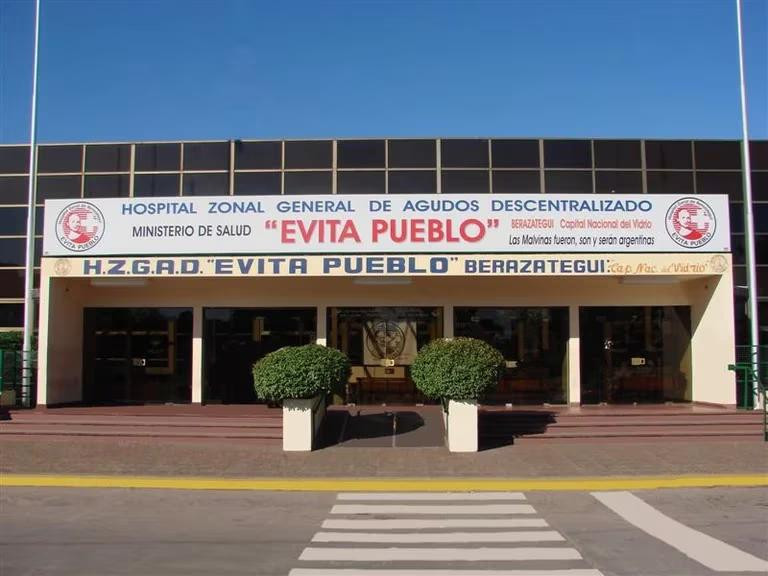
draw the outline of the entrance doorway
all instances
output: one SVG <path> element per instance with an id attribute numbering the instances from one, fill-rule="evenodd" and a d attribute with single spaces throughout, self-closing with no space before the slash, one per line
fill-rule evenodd
<path id="1" fill-rule="evenodd" d="M 260 401 L 255 394 L 253 382 L 252 365 L 267 354 L 285 346 L 299 346 L 316 342 L 316 309 L 310 308 L 205 308 L 204 314 L 204 403 L 252 403 Z"/>
<path id="2" fill-rule="evenodd" d="M 345 392 L 346 402 L 363 404 L 378 403 L 421 403 L 427 401 L 416 389 L 410 377 L 410 366 L 420 348 L 443 334 L 442 308 L 433 307 L 377 307 L 365 308 L 335 307 L 328 310 L 329 345 L 342 351 L 349 357 L 352 368 L 352 373 Z"/>
<path id="3" fill-rule="evenodd" d="M 192 310 L 188 308 L 86 308 L 84 312 L 84 379 L 83 402 L 96 404 L 147 403 L 187 403 L 191 401 L 191 354 Z"/>
<path id="4" fill-rule="evenodd" d="M 483 403 L 544 404 L 566 404 L 566 389 L 568 322 L 568 309 L 563 307 L 485 308 L 455 307 L 454 312 L 454 335 L 472 337 L 482 340 L 495 347 L 504 355 L 506 366 L 503 378 L 495 390 L 483 399 Z"/>
<path id="5" fill-rule="evenodd" d="M 691 400 L 691 331 L 690 308 L 685 306 L 666 307 L 646 306 L 642 307 L 585 307 L 580 309 L 581 369 L 581 396 L 583 404 L 614 403 L 655 403 L 667 401 L 682 402 Z"/>

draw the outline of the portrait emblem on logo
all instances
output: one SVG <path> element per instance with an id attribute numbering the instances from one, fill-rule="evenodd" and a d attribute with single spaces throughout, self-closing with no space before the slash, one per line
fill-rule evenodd
<path id="1" fill-rule="evenodd" d="M 56 221 L 56 231 L 58 240 L 62 246 L 72 251 L 79 252 L 88 250 L 94 246 L 101 240 L 104 230 L 104 217 L 100 210 L 94 205 L 88 202 L 77 202 L 70 204 L 61 211 Z"/>
<path id="2" fill-rule="evenodd" d="M 71 264 L 68 260 L 64 259 L 58 259 L 55 263 L 54 267 L 54 271 L 57 276 L 68 276 L 71 271 Z"/>
<path id="3" fill-rule="evenodd" d="M 677 201 L 671 205 L 667 212 L 665 221 L 667 233 L 678 244 L 686 248 L 697 248 L 706 244 L 713 238 L 716 227 L 716 220 L 712 208 L 700 199 L 689 197 Z"/>

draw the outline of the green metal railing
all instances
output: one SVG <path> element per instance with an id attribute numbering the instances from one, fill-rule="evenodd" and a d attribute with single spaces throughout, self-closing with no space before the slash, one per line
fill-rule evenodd
<path id="1" fill-rule="evenodd" d="M 768 384 L 768 346 L 737 346 L 736 353 L 736 363 L 728 365 L 728 369 L 736 372 L 737 384 L 737 396 L 739 408 L 748 409 L 754 409 L 756 400 L 762 405 L 763 421 L 763 439 L 768 442 L 768 402 L 766 402 L 766 388 Z"/>
<path id="2" fill-rule="evenodd" d="M 29 406 L 34 406 L 34 387 L 36 372 L 36 358 L 33 354 L 30 364 L 31 374 L 29 387 L 25 389 L 23 378 L 23 352 L 15 349 L 0 349 L 0 397 L 5 396 L 2 401 L 3 406 L 22 406 L 24 398 Z"/>

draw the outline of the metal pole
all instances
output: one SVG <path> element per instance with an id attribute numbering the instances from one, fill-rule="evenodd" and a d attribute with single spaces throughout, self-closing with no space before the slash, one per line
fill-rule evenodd
<path id="1" fill-rule="evenodd" d="M 748 304 L 750 344 L 754 349 L 754 359 L 757 375 L 754 390 L 754 409 L 761 409 L 759 389 L 759 364 L 760 360 L 759 323 L 757 301 L 756 268 L 754 244 L 754 231 L 751 182 L 751 168 L 748 131 L 748 119 L 744 65 L 742 22 L 742 0 L 736 0 L 739 59 L 742 135 L 743 178 L 744 186 L 744 211 Z"/>
<path id="2" fill-rule="evenodd" d="M 33 357 L 32 340 L 35 322 L 33 289 L 34 285 L 34 251 L 36 188 L 37 164 L 37 94 L 39 39 L 40 0 L 35 0 L 34 52 L 33 67 L 31 116 L 30 127 L 30 162 L 28 194 L 28 207 L 26 239 L 25 284 L 24 317 L 24 333 L 22 353 L 22 378 L 21 399 L 23 407 L 30 407 L 31 403 Z"/>

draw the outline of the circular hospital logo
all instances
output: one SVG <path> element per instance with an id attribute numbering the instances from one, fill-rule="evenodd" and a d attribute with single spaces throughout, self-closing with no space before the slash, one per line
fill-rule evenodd
<path id="1" fill-rule="evenodd" d="M 666 214 L 666 229 L 671 238 L 678 244 L 687 248 L 698 248 L 708 243 L 714 235 L 716 227 L 716 221 L 713 210 L 708 204 L 696 198 L 689 197 L 678 200 L 671 205 Z"/>
<path id="2" fill-rule="evenodd" d="M 377 359 L 391 359 L 400 357 L 405 347 L 406 339 L 406 334 L 397 322 L 385 320 L 377 320 L 370 323 L 366 330 L 366 346 L 373 357 Z"/>
<path id="3" fill-rule="evenodd" d="M 88 202 L 76 202 L 70 204 L 61 211 L 56 221 L 56 230 L 58 241 L 67 249 L 78 252 L 86 251 L 94 246 L 101 240 L 104 229 L 104 218 L 100 210 L 94 205 Z"/>

